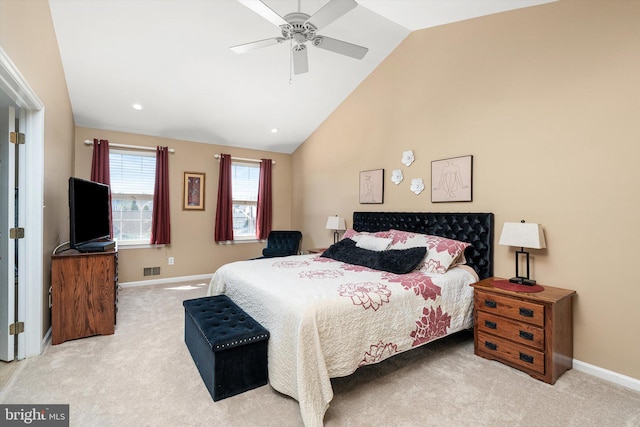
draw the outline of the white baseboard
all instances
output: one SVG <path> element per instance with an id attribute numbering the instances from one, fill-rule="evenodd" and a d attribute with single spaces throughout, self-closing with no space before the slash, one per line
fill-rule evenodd
<path id="1" fill-rule="evenodd" d="M 640 380 L 627 376 L 593 365 L 574 359 L 573 362 L 573 367 L 577 370 L 625 387 L 636 391 L 640 392 Z"/>
<path id="2" fill-rule="evenodd" d="M 178 283 L 182 282 L 198 280 L 204 280 L 208 284 L 214 274 L 212 273 L 208 274 L 196 275 L 188 276 L 184 276 L 168 278 L 160 279 L 153 279 L 141 281 L 129 282 L 124 282 L 118 284 L 124 288 L 131 287 L 146 286 L 164 284 Z"/>

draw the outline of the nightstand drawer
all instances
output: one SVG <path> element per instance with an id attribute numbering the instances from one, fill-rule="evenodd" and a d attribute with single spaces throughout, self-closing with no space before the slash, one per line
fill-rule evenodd
<path id="1" fill-rule="evenodd" d="M 474 305 L 476 310 L 488 312 L 540 326 L 544 326 L 544 305 L 495 294 L 476 290 Z"/>
<path id="2" fill-rule="evenodd" d="M 545 373 L 544 353 L 525 346 L 478 331 L 478 352 L 501 359 L 505 360 L 544 375 Z"/>
<path id="3" fill-rule="evenodd" d="M 539 327 L 512 320 L 481 311 L 478 311 L 477 315 L 478 323 L 476 326 L 479 331 L 490 333 L 515 342 L 531 346 L 544 352 L 544 329 Z"/>

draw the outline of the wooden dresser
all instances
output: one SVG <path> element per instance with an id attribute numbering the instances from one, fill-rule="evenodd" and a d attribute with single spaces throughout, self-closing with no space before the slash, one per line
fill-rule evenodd
<path id="1" fill-rule="evenodd" d="M 52 332 L 52 344 L 59 344 L 68 340 L 96 335 L 106 335 L 113 334 L 115 329 L 117 305 L 117 250 L 95 253 L 81 253 L 76 250 L 68 250 L 54 255 L 51 260 Z"/>
<path id="2" fill-rule="evenodd" d="M 474 350 L 476 355 L 489 359 L 499 361 L 550 384 L 554 384 L 559 376 L 565 371 L 572 368 L 573 354 L 572 309 L 572 297 L 576 291 L 543 285 L 544 290 L 536 293 L 518 292 L 500 289 L 492 285 L 493 280 L 505 280 L 492 277 L 473 284 L 474 290 Z"/>

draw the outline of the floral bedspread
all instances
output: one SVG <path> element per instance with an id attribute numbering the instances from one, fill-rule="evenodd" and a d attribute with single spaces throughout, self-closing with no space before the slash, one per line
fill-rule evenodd
<path id="1" fill-rule="evenodd" d="M 458 267 L 450 269 L 446 274 L 430 274 L 419 271 L 399 275 L 339 262 L 315 254 L 234 262 L 223 266 L 214 274 L 209 287 L 208 295 L 225 294 L 271 332 L 268 348 L 269 381 L 273 388 L 298 400 L 305 427 L 320 426 L 333 395 L 330 378 L 352 374 L 359 366 L 376 363 L 396 354 L 472 326 L 473 290 L 469 285 L 478 279 L 468 268 Z"/>

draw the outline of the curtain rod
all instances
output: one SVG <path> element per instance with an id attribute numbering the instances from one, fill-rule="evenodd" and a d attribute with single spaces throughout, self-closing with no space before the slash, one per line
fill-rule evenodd
<path id="1" fill-rule="evenodd" d="M 261 163 L 261 160 L 259 159 L 242 158 L 238 157 L 231 156 L 233 160 L 250 162 Z M 220 158 L 220 154 L 215 154 L 215 156 L 214 157 L 219 160 Z M 273 160 L 272 159 L 272 164 L 274 165 L 277 163 Z"/>
<path id="2" fill-rule="evenodd" d="M 110 147 L 118 148 L 122 148 L 133 149 L 151 151 L 156 151 L 156 147 L 150 147 L 140 146 L 121 144 L 108 142 Z M 89 145 L 93 146 L 93 141 L 89 140 L 84 140 L 85 145 L 89 146 Z M 168 152 L 172 153 L 175 153 L 175 149 L 169 148 Z"/>

